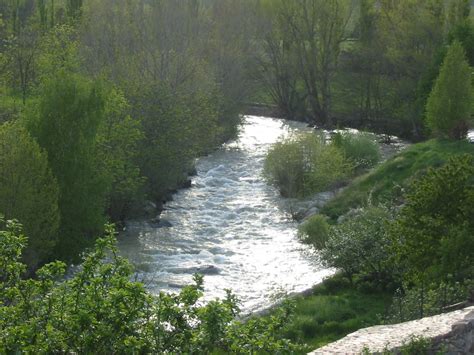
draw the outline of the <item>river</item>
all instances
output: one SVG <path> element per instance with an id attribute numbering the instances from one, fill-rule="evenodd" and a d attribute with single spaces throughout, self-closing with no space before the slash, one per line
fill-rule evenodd
<path id="1" fill-rule="evenodd" d="M 299 131 L 309 130 L 304 123 L 254 116 L 246 116 L 237 139 L 224 145 L 212 154 L 198 159 L 196 166 L 197 174 L 193 179 L 191 188 L 181 190 L 173 196 L 173 201 L 166 204 L 161 219 L 167 227 L 160 227 L 144 221 L 129 222 L 126 229 L 119 237 L 119 247 L 122 253 L 136 265 L 139 279 L 144 281 L 150 292 L 157 293 L 161 290 L 172 292 L 178 291 L 182 286 L 191 283 L 193 272 L 200 271 L 204 273 L 205 300 L 225 296 L 225 289 L 231 289 L 241 301 L 241 308 L 246 313 L 260 310 L 271 305 L 287 293 L 300 292 L 319 282 L 332 272 L 319 265 L 313 251 L 299 242 L 296 235 L 297 225 L 291 218 L 286 200 L 280 197 L 278 191 L 266 183 L 262 176 L 264 158 L 269 147 L 281 137 Z"/>

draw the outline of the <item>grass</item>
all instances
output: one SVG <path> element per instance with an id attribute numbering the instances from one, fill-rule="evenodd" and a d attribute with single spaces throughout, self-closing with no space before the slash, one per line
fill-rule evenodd
<path id="1" fill-rule="evenodd" d="M 339 274 L 325 280 L 322 284 L 315 286 L 312 295 L 295 298 L 295 313 L 282 336 L 299 343 L 307 344 L 305 351 L 313 350 L 341 338 L 350 333 L 362 328 L 375 325 L 380 323 L 380 315 L 383 315 L 390 305 L 392 297 L 390 292 L 358 289 Z"/>
<path id="2" fill-rule="evenodd" d="M 457 154 L 470 154 L 474 155 L 474 145 L 466 141 L 430 140 L 412 146 L 380 165 L 370 172 L 357 178 L 345 189 L 322 209 L 321 213 L 325 214 L 333 220 L 346 213 L 352 208 L 366 206 L 370 203 L 381 203 L 388 202 L 397 204 L 397 199 L 401 198 L 403 190 L 409 186 L 411 181 L 422 174 L 430 167 L 438 167 L 444 163 L 450 157 Z"/>

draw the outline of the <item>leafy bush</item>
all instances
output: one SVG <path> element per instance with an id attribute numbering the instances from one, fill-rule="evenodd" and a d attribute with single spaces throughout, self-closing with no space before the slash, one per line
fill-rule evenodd
<path id="1" fill-rule="evenodd" d="M 219 352 L 278 353 L 294 351 L 298 348 L 285 339 L 277 338 L 280 329 L 286 325 L 290 314 L 287 309 L 278 312 L 269 319 L 253 319 L 245 323 L 234 320 L 239 311 L 236 298 L 229 292 L 224 300 L 214 300 L 203 306 L 198 304 L 203 290 L 203 278 L 195 275 L 195 284 L 182 289 L 179 294 L 161 293 L 155 297 L 147 293 L 142 283 L 131 281 L 133 270 L 128 261 L 118 255 L 112 226 L 106 227 L 107 236 L 96 241 L 95 248 L 85 256 L 79 271 L 71 279 L 64 280 L 65 264 L 61 262 L 50 263 L 37 270 L 37 279 L 22 279 L 25 265 L 20 262 L 21 252 L 27 240 L 21 233 L 21 226 L 13 221 L 5 221 L 0 217 L 0 330 L 0 353 L 97 353 L 101 354 L 118 353 L 206 353 Z"/>
<path id="2" fill-rule="evenodd" d="M 392 279 L 394 270 L 388 260 L 391 255 L 390 250 L 391 243 L 388 232 L 388 223 L 392 218 L 391 214 L 387 209 L 371 207 L 360 211 L 355 215 L 347 219 L 340 224 L 331 228 L 328 239 L 324 248 L 321 252 L 321 258 L 324 264 L 328 266 L 341 269 L 351 281 L 354 274 L 361 274 L 379 282 L 385 282 Z"/>
<path id="3" fill-rule="evenodd" d="M 337 147 L 342 149 L 347 159 L 349 159 L 354 165 L 355 169 L 368 169 L 376 165 L 381 160 L 381 155 L 379 146 L 372 135 L 368 133 L 356 133 L 345 132 L 341 133 L 337 133 L 333 138 L 332 143 Z"/>
<path id="4" fill-rule="evenodd" d="M 342 180 L 348 176 L 351 170 L 340 149 L 332 145 L 327 145 L 322 135 L 311 133 L 297 135 L 276 143 L 269 151 L 266 158 L 264 166 L 264 174 L 268 181 L 279 188 L 283 197 L 301 197 L 326 190 L 336 183 Z"/>
<path id="5" fill-rule="evenodd" d="M 324 247 L 329 236 L 329 231 L 330 227 L 327 221 L 327 217 L 323 215 L 319 214 L 312 216 L 307 220 L 305 221 L 299 226 L 298 233 L 299 238 L 305 243 L 313 245 L 317 250 L 324 248 Z"/>

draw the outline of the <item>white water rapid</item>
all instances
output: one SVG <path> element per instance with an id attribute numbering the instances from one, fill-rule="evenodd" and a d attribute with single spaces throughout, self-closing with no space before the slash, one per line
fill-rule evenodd
<path id="1" fill-rule="evenodd" d="M 241 307 L 245 312 L 256 311 L 269 306 L 285 294 L 302 291 L 319 282 L 331 272 L 318 264 L 310 248 L 300 243 L 296 237 L 297 223 L 291 220 L 285 200 L 279 196 L 278 191 L 266 183 L 262 176 L 264 157 L 269 147 L 281 137 L 296 131 L 309 130 L 303 123 L 247 115 L 237 140 L 224 145 L 221 149 L 197 161 L 197 176 L 193 177 L 192 187 L 175 193 L 173 202 L 167 203 L 160 218 L 168 222 L 168 227 L 158 227 L 146 222 L 131 222 L 119 238 L 120 251 L 137 266 L 138 274 L 153 294 L 161 290 L 172 292 L 191 282 L 193 273 L 198 271 L 204 274 L 205 300 L 225 296 L 224 289 L 231 289 L 242 302 Z"/>

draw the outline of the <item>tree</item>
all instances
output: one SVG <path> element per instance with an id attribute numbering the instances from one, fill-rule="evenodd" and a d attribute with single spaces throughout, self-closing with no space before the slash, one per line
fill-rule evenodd
<path id="1" fill-rule="evenodd" d="M 137 160 L 140 145 L 144 137 L 140 121 L 132 118 L 127 114 L 129 106 L 122 92 L 113 88 L 108 91 L 105 109 L 104 120 L 99 128 L 97 141 L 98 147 L 98 160 L 99 166 L 106 178 L 108 187 L 107 200 L 107 211 L 112 220 L 124 220 L 135 202 L 140 199 L 145 178 L 141 176 L 140 170 L 137 164 Z"/>
<path id="2" fill-rule="evenodd" d="M 467 122 L 470 118 L 473 97 L 472 95 L 471 70 L 465 56 L 464 50 L 460 42 L 454 41 L 450 46 L 433 89 L 428 99 L 426 108 L 427 114 L 427 125 L 435 135 L 442 136 L 448 136 L 455 139 L 461 139 L 466 137 L 468 126 Z"/>
<path id="3" fill-rule="evenodd" d="M 402 134 L 411 136 L 419 139 L 424 136 L 423 113 L 425 108 L 426 100 L 419 100 L 420 93 L 416 91 L 427 73 L 431 70 L 432 63 L 444 42 L 445 26 L 445 11 L 443 1 L 421 0 L 406 0 L 402 1 L 382 0 L 378 2 L 378 19 L 377 23 L 378 35 L 383 46 L 382 59 L 383 78 L 385 84 L 383 88 L 385 99 L 382 115 L 390 115 L 393 119 L 398 120 Z"/>
<path id="4" fill-rule="evenodd" d="M 31 105 L 27 117 L 28 128 L 41 147 L 47 151 L 51 168 L 58 182 L 60 191 L 59 205 L 61 216 L 60 238 L 57 246 L 58 256 L 69 258 L 75 255 L 91 242 L 87 238 L 100 231 L 104 222 L 103 217 L 106 189 L 104 177 L 97 173 L 96 146 L 97 132 L 104 115 L 104 100 L 101 86 L 76 74 L 71 74 L 60 70 L 59 73 L 45 81 L 41 88 L 41 94 L 36 105 Z"/>
<path id="5" fill-rule="evenodd" d="M 443 167 L 429 170 L 425 176 L 414 182 L 410 192 L 406 195 L 406 202 L 392 228 L 391 234 L 395 244 L 398 257 L 407 269 L 407 279 L 411 280 L 428 281 L 443 281 L 450 273 L 457 281 L 471 275 L 474 258 L 472 251 L 474 247 L 474 157 L 467 155 L 461 155 L 450 159 Z"/>
<path id="6" fill-rule="evenodd" d="M 352 13 L 353 5 L 352 1 L 330 0 L 302 0 L 288 1 L 280 0 L 277 4 L 279 14 L 282 18 L 282 22 L 290 35 L 293 46 L 300 77 L 305 89 L 306 99 L 310 109 L 312 120 L 319 125 L 330 126 L 331 93 L 332 78 L 336 69 L 342 43 L 345 38 L 347 26 Z"/>
<path id="7" fill-rule="evenodd" d="M 264 54 L 261 59 L 259 64 L 261 72 L 260 77 L 266 90 L 283 115 L 289 119 L 303 119 L 306 112 L 304 105 L 304 93 L 297 85 L 300 78 L 296 60 L 294 44 L 292 40 L 289 25 L 285 20 L 283 15 L 277 11 L 269 3 L 267 11 L 269 19 L 267 20 L 270 28 L 264 39 Z"/>
<path id="8" fill-rule="evenodd" d="M 321 252 L 321 257 L 324 264 L 328 266 L 341 269 L 348 278 L 352 281 L 352 277 L 357 274 L 368 277 L 378 282 L 386 282 L 392 280 L 395 272 L 392 266 L 388 262 L 390 255 L 390 247 L 391 243 L 388 232 L 388 224 L 392 217 L 391 213 L 383 208 L 371 207 L 358 212 L 355 215 L 349 216 L 341 223 L 332 228 Z"/>
<path id="9" fill-rule="evenodd" d="M 24 259 L 31 271 L 49 258 L 57 240 L 57 233 L 60 219 L 58 206 L 59 188 L 48 164 L 47 154 L 39 146 L 23 127 L 17 122 L 9 122 L 0 126 L 0 214 L 4 214 L 6 218 L 18 217 L 25 221 L 25 230 L 31 237 L 23 255 Z"/>

